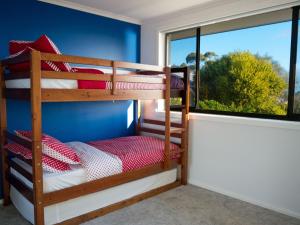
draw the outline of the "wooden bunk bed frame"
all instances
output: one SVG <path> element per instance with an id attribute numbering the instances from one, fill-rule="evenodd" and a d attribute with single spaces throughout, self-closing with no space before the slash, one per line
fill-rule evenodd
<path id="1" fill-rule="evenodd" d="M 44 225 L 44 207 L 96 192 L 175 168 L 179 166 L 181 175 L 175 182 L 114 204 L 62 222 L 58 224 L 78 224 L 132 204 L 170 189 L 187 184 L 188 142 L 189 84 L 188 68 L 172 69 L 172 72 L 182 72 L 184 76 L 185 90 L 170 90 L 171 68 L 164 67 L 83 57 L 48 54 L 33 50 L 29 53 L 12 59 L 2 60 L 0 66 L 0 98 L 1 112 L 0 123 L 3 179 L 4 205 L 10 204 L 10 185 L 14 186 L 20 193 L 34 205 L 34 219 L 36 225 Z M 43 178 L 41 142 L 42 134 L 42 114 L 41 107 L 43 102 L 101 101 L 124 100 L 143 100 L 146 99 L 165 99 L 165 121 L 148 119 L 138 120 L 137 131 L 151 133 L 165 136 L 164 161 L 158 164 L 92 181 L 49 193 L 43 193 Z M 16 99 L 27 100 L 31 102 L 32 130 L 33 134 L 31 143 L 7 131 L 6 99 Z M 41 89 L 41 78 L 57 79 L 112 81 L 112 90 L 70 89 Z M 41 71 L 41 61 L 63 62 L 108 67 L 112 67 L 112 74 L 99 75 L 82 73 Z M 10 154 L 4 146 L 9 142 L 14 142 L 32 150 L 33 154 L 32 160 L 25 160 L 17 155 L 14 155 L 32 166 L 32 175 L 9 159 Z M 141 82 L 165 84 L 165 90 L 117 90 L 116 85 L 117 81 L 130 82 Z M 182 123 L 171 123 L 170 116 L 170 97 L 182 97 Z M 22 79 L 30 79 L 31 89 L 6 89 L 5 80 Z M 170 153 L 170 147 L 171 137 L 181 138 L 181 157 L 176 160 L 171 160 Z M 6 67 L 19 62 L 30 61 L 30 71 L 23 73 L 14 73 L 7 74 Z M 32 189 L 27 187 L 17 177 L 10 173 L 10 167 L 17 171 L 34 184 Z M 117 68 L 133 69 L 137 71 L 126 75 L 117 75 Z M 152 76 L 141 78 L 132 75 L 136 74 L 165 74 L 166 78 Z M 141 123 L 164 126 L 164 130 L 143 127 Z"/>

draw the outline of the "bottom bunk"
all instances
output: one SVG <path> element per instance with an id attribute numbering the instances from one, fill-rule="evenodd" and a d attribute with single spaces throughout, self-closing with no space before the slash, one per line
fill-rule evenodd
<path id="1" fill-rule="evenodd" d="M 44 204 L 45 202 L 44 214 L 45 224 L 53 224 L 62 223 L 65 221 L 71 221 L 70 224 L 74 224 L 74 217 L 77 222 L 85 221 L 88 218 L 83 214 L 94 212 L 89 216 L 103 214 L 111 211 L 110 207 L 120 208 L 136 202 L 153 195 L 180 185 L 177 181 L 178 174 L 176 161 L 180 160 L 180 149 L 178 145 L 171 143 L 171 158 L 174 163 L 173 166 L 167 169 L 157 169 L 153 172 L 146 172 L 144 175 L 131 180 L 127 183 L 121 182 L 122 176 L 137 170 L 143 170 L 147 171 L 147 167 L 157 166 L 157 168 L 162 168 L 164 157 L 164 141 L 155 137 L 139 136 L 130 136 L 101 141 L 96 141 L 88 143 L 76 142 L 64 143 L 73 149 L 79 157 L 81 161 L 81 165 L 70 165 L 70 170 L 62 172 L 56 173 L 44 171 L 43 178 Z M 31 201 L 16 187 L 12 184 L 10 190 L 10 197 L 12 202 L 19 211 L 29 222 L 34 223 L 34 207 Z M 92 192 L 81 196 L 75 193 L 74 197 L 66 198 L 69 192 L 80 192 L 80 185 L 84 185 L 92 182 L 96 182 L 113 177 L 114 175 L 119 182 L 117 186 L 113 185 L 106 188 L 105 180 Z M 34 184 L 15 167 L 10 167 L 10 173 L 31 191 Z M 29 174 L 32 174 L 32 166 L 16 157 L 10 160 Z M 15 144 L 7 144 L 8 149 L 16 155 L 17 151 L 11 147 Z"/>
<path id="2" fill-rule="evenodd" d="M 177 169 L 173 169 L 168 171 L 157 174 L 111 188 L 101 191 L 59 203 L 45 207 L 44 212 L 45 224 L 47 225 L 60 223 L 70 219 L 111 205 L 131 198 L 138 195 L 143 194 L 158 188 L 175 182 L 177 178 Z M 20 192 L 13 187 L 11 187 L 10 196 L 12 202 L 24 218 L 33 224 L 34 222 L 34 211 L 33 204 L 26 199 Z M 69 185 L 69 181 L 74 181 L 74 177 L 78 182 L 84 179 L 82 172 L 80 169 L 68 175 L 64 174 L 55 176 L 44 176 L 44 186 L 48 191 Z M 32 188 L 32 183 L 28 182 L 20 173 L 16 176 Z"/>

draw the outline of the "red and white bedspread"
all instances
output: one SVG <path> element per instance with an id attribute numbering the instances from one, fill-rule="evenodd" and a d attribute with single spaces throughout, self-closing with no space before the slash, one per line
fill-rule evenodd
<path id="1" fill-rule="evenodd" d="M 122 172 L 137 169 L 153 164 L 163 161 L 164 157 L 164 141 L 160 139 L 154 137 L 140 136 L 131 136 L 127 137 L 124 137 L 107 140 L 90 142 L 88 143 L 100 150 L 118 157 L 122 163 Z M 171 152 L 174 152 L 173 158 L 176 158 L 176 151 L 178 154 L 179 148 L 176 144 L 171 144 Z"/>
<path id="2" fill-rule="evenodd" d="M 66 143 L 76 151 L 81 160 L 83 166 L 86 170 L 87 176 L 87 180 L 94 180 L 120 173 L 136 169 L 142 168 L 146 166 L 162 162 L 164 158 L 164 141 L 154 137 L 140 136 L 131 136 L 127 137 L 124 137 L 107 140 L 90 142 L 88 144 L 80 142 L 74 142 Z M 176 144 L 171 144 L 172 159 L 179 157 L 179 148 Z"/>

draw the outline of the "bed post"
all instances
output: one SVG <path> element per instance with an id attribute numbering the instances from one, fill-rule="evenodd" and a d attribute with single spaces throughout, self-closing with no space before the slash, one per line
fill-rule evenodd
<path id="1" fill-rule="evenodd" d="M 0 123 L 0 138 L 1 142 L 0 144 L 2 155 L 2 170 L 3 190 L 3 205 L 5 206 L 9 204 L 10 202 L 9 191 L 10 187 L 9 182 L 7 179 L 8 171 L 9 173 L 8 156 L 7 151 L 4 150 L 4 146 L 6 143 L 6 137 L 5 133 L 7 128 L 7 120 L 6 103 L 6 99 L 4 95 L 5 87 L 4 72 L 4 68 L 0 61 L 0 107 L 1 105 L 0 114 L 0 118 L 1 116 Z"/>
<path id="2" fill-rule="evenodd" d="M 42 145 L 41 140 L 42 136 L 41 115 L 41 53 L 32 49 L 31 54 L 31 102 L 32 124 L 32 146 L 33 158 L 32 162 L 33 182 L 34 204 L 34 215 L 35 225 L 44 225 L 44 218 L 43 195 L 43 181 L 42 158 Z"/>
<path id="3" fill-rule="evenodd" d="M 170 87 L 171 71 L 169 67 L 165 67 L 164 70 L 166 77 L 165 97 L 165 147 L 164 158 L 165 156 L 164 163 L 164 168 L 166 169 L 170 168 L 171 159 L 170 158 L 170 125 L 171 127 L 170 118 Z"/>
<path id="4" fill-rule="evenodd" d="M 184 78 L 185 90 L 183 102 L 184 106 L 182 109 L 182 122 L 183 130 L 181 142 L 181 148 L 184 150 L 182 154 L 181 171 L 181 182 L 184 186 L 185 185 L 187 184 L 188 172 L 188 140 L 189 120 L 189 110 L 190 98 L 190 94 L 189 69 L 187 66 L 184 71 Z"/>

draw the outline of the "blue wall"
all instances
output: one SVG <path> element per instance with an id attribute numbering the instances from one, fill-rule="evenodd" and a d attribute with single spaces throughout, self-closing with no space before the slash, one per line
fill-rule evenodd
<path id="1" fill-rule="evenodd" d="M 107 59 L 140 62 L 140 26 L 120 21 L 94 15 L 45 3 L 39 2 L 35 0 L 5 0 L 1 1 L 0 12 L 1 35 L 0 36 L 0 58 L 5 58 L 8 54 L 8 44 L 9 40 L 34 40 L 43 34 L 47 34 L 64 54 L 103 58 Z M 62 103 L 51 103 L 43 104 L 43 130 L 47 133 L 63 141 L 79 140 L 84 141 L 129 135 L 134 133 L 133 112 L 132 101 L 117 101 L 115 102 Z M 8 101 L 8 123 L 9 129 L 30 129 L 30 106 L 27 102 L 17 101 Z"/>

